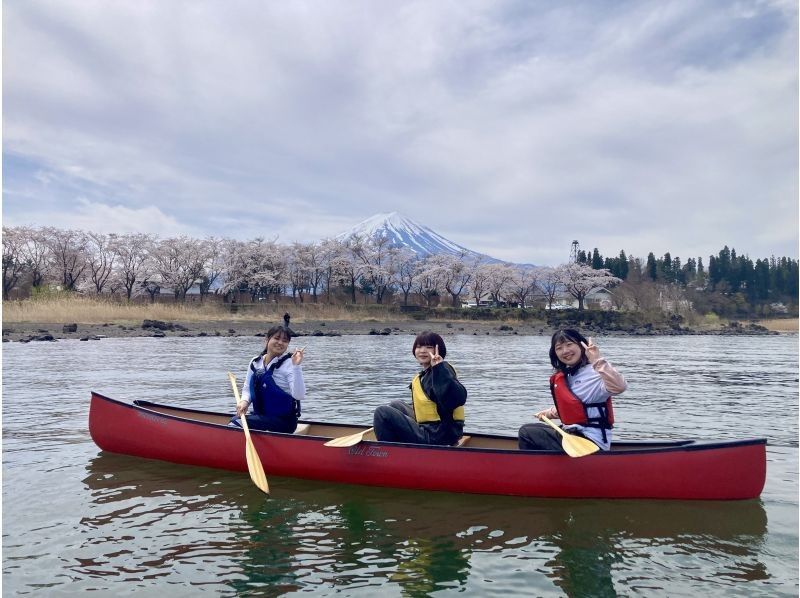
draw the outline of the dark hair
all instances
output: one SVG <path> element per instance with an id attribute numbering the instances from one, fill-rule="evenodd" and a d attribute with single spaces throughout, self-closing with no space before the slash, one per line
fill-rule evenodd
<path id="1" fill-rule="evenodd" d="M 416 348 L 420 346 L 433 346 L 438 347 L 438 354 L 444 359 L 446 355 L 446 347 L 444 341 L 440 335 L 429 331 L 424 331 L 417 335 L 412 346 L 412 355 L 415 355 Z"/>
<path id="2" fill-rule="evenodd" d="M 287 327 L 282 325 L 277 325 L 270 328 L 267 332 L 265 336 L 265 346 L 261 354 L 261 355 L 265 355 L 267 352 L 267 344 L 270 339 L 279 334 L 286 338 L 287 344 L 292 338 L 292 334 L 291 330 Z"/>
<path id="3" fill-rule="evenodd" d="M 588 345 L 588 340 L 577 330 L 568 328 L 557 330 L 552 336 L 549 354 L 551 363 L 554 368 L 567 374 L 572 373 L 587 364 L 588 362 L 582 342 Z M 568 366 L 560 361 L 556 354 L 555 347 L 557 343 L 565 342 L 566 341 L 575 343 L 579 346 L 581 353 L 581 359 L 579 363 L 574 366 Z"/>

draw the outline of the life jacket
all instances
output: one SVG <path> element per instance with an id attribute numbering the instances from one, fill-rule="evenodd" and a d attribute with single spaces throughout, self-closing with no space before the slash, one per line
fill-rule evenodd
<path id="1" fill-rule="evenodd" d="M 412 397 L 412 402 L 416 420 L 420 424 L 441 422 L 436 403 L 427 396 L 421 384 L 421 374 L 417 374 L 413 379 L 411 383 Z M 462 405 L 453 410 L 453 420 L 457 421 L 464 422 L 465 418 L 465 411 Z M 446 365 L 451 368 L 455 377 L 458 378 L 455 369 L 448 364 Z"/>
<path id="2" fill-rule="evenodd" d="M 285 354 L 267 368 L 257 369 L 256 364 L 261 357 L 254 360 L 250 365 L 254 380 L 253 412 L 259 415 L 283 417 L 288 416 L 299 418 L 300 414 L 300 402 L 278 386 L 273 377 L 274 370 L 281 366 L 285 361 L 291 358 L 293 354 Z"/>
<path id="3" fill-rule="evenodd" d="M 612 401 L 610 396 L 602 403 L 585 404 L 575 395 L 569 387 L 566 376 L 563 372 L 559 371 L 550 377 L 550 383 L 551 393 L 561 422 L 565 424 L 577 424 L 588 427 L 595 427 L 604 430 L 613 428 L 614 419 Z M 596 417 L 588 417 L 588 408 L 596 408 L 600 414 Z"/>

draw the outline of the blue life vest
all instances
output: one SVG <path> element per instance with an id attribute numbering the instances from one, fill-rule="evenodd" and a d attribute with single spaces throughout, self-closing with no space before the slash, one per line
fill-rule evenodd
<path id="1" fill-rule="evenodd" d="M 286 360 L 291 358 L 293 354 L 286 354 L 280 358 L 267 368 L 259 369 L 255 367 L 257 360 L 252 361 L 250 367 L 253 372 L 254 383 L 253 410 L 255 414 L 267 416 L 275 416 L 282 417 L 287 416 L 300 417 L 300 402 L 292 397 L 292 395 L 280 388 L 275 381 L 273 375 L 274 370 L 282 365 Z"/>

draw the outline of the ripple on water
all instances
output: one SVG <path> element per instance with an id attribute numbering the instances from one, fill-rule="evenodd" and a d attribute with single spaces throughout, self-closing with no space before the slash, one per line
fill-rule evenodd
<path id="1" fill-rule="evenodd" d="M 631 387 L 618 401 L 617 439 L 674 438 L 726 439 L 761 436 L 768 437 L 768 483 L 761 500 L 720 503 L 644 501 L 553 501 L 364 488 L 271 478 L 272 497 L 265 499 L 243 475 L 100 453 L 87 434 L 89 389 L 125 400 L 139 398 L 216 411 L 230 411 L 234 404 L 225 372 L 232 370 L 243 380 L 248 359 L 260 350 L 262 338 L 105 339 L 97 343 L 5 344 L 3 354 L 3 579 L 6 592 L 131 594 L 210 595 L 311 592 L 315 595 L 425 595 L 431 592 L 554 596 L 652 593 L 678 595 L 797 595 L 797 345 L 795 337 L 755 337 L 597 338 L 604 353 L 625 375 Z M 308 337 L 305 414 L 308 418 L 365 424 L 378 404 L 408 397 L 408 382 L 415 372 L 410 335 L 381 337 Z M 468 429 L 512 435 L 538 409 L 549 404 L 547 337 L 447 336 L 448 353 L 469 391 Z M 28 376 L 44 363 L 59 376 Z"/>

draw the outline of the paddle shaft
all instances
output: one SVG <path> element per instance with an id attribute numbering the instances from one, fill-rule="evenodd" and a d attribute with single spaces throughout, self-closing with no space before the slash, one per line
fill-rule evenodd
<path id="1" fill-rule="evenodd" d="M 550 426 L 565 438 L 570 436 L 562 429 L 549 419 L 543 415 L 539 418 Z"/>
<path id="2" fill-rule="evenodd" d="M 250 476 L 256 486 L 265 493 L 269 495 L 269 489 L 265 473 L 259 457 L 252 441 L 245 413 L 240 418 L 244 432 L 246 441 L 246 457 Z M 238 389 L 236 378 L 233 374 L 229 372 L 228 376 L 232 386 L 237 406 L 241 400 Z"/>

